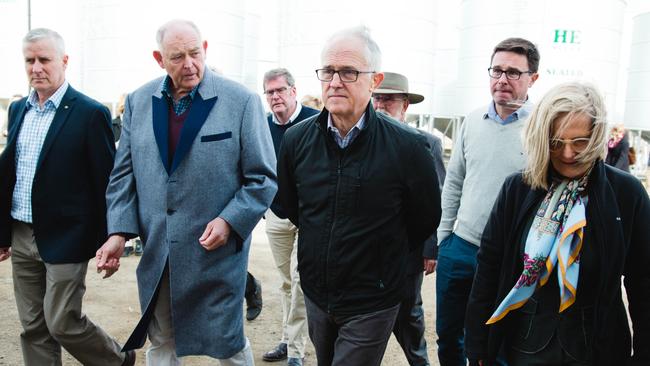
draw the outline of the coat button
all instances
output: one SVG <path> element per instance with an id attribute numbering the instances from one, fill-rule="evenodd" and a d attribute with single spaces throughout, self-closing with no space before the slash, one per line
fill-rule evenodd
<path id="1" fill-rule="evenodd" d="M 172 215 L 174 214 L 176 210 L 171 209 L 167 209 L 167 213 L 168 215 Z"/>

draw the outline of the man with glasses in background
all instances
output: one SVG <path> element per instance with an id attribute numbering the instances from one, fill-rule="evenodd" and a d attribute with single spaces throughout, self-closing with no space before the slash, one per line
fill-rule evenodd
<path id="1" fill-rule="evenodd" d="M 272 204 L 265 214 L 266 224 L 266 232 L 276 266 L 281 278 L 281 284 L 280 288 L 283 312 L 282 338 L 279 345 L 263 355 L 263 360 L 271 362 L 284 360 L 288 357 L 287 365 L 292 366 L 300 366 L 304 357 L 306 330 L 306 318 L 304 298 L 300 283 L 297 265 L 297 241 L 298 229 L 288 219 L 276 196 Z M 320 112 L 316 110 L 302 105 L 295 100 L 297 95 L 294 78 L 288 70 L 283 68 L 278 68 L 267 71 L 264 76 L 264 93 L 271 112 L 267 115 L 267 119 L 275 151 L 277 157 L 284 134 L 291 126 Z"/>
<path id="2" fill-rule="evenodd" d="M 406 295 L 401 304 L 393 329 L 396 338 L 403 350 L 410 366 L 425 366 L 429 365 L 427 346 L 425 338 L 425 327 L 424 312 L 422 306 L 421 290 L 424 274 L 429 275 L 435 270 L 437 254 L 437 241 L 434 233 L 428 240 L 419 243 L 409 251 L 407 267 Z M 407 126 L 406 121 L 406 112 L 410 104 L 416 104 L 424 101 L 424 96 L 409 92 L 408 80 L 405 75 L 389 72 L 384 72 L 384 79 L 378 88 L 373 93 L 373 105 L 376 111 L 384 113 Z M 414 131 L 424 136 L 429 144 L 431 153 L 435 163 L 435 169 L 441 189 L 445 178 L 445 169 L 442 154 L 442 144 L 440 139 L 427 132 L 413 128 Z"/>
<path id="3" fill-rule="evenodd" d="M 507 176 L 522 169 L 525 162 L 521 138 L 522 129 L 532 107 L 527 94 L 537 79 L 540 55 L 535 45 L 527 40 L 519 38 L 509 38 L 499 43 L 494 49 L 488 70 L 492 100 L 489 105 L 475 110 L 466 117 L 454 144 L 442 193 L 442 217 L 438 231 L 439 250 L 436 281 L 436 331 L 438 335 L 438 356 L 441 366 L 466 365 L 464 338 L 465 311 L 476 267 L 476 255 L 481 239 L 482 232 L 500 188 Z"/>
<path id="4" fill-rule="evenodd" d="M 383 114 L 376 113 L 370 102 L 372 93 L 385 77 L 380 71 L 381 51 L 364 26 L 338 32 L 328 40 L 321 54 L 322 67 L 315 71 L 321 84 L 325 109 L 319 114 L 289 129 L 284 136 L 278 160 L 278 174 L 280 203 L 291 221 L 299 228 L 298 251 L 298 266 L 307 310 L 309 334 L 314 345 L 319 365 L 380 365 L 405 289 L 406 264 L 410 244 L 425 241 L 436 229 L 440 213 L 440 197 L 434 162 L 423 137 Z"/>

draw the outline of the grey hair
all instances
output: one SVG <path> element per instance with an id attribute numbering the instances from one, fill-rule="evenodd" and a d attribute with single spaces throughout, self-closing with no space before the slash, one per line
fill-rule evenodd
<path id="1" fill-rule="evenodd" d="M 380 48 L 372 38 L 368 27 L 362 25 L 360 26 L 344 29 L 333 34 L 328 40 L 321 54 L 321 60 L 325 53 L 329 48 L 329 45 L 335 40 L 342 38 L 356 38 L 362 41 L 365 45 L 366 62 L 371 71 L 379 72 L 381 69 L 381 62 L 382 56 Z"/>
<path id="2" fill-rule="evenodd" d="M 36 28 L 31 30 L 27 33 L 23 39 L 23 46 L 33 43 L 37 42 L 43 39 L 47 39 L 52 40 L 55 48 L 59 56 L 62 57 L 65 55 L 65 44 L 63 39 L 60 34 L 53 30 L 46 28 Z"/>
<path id="3" fill-rule="evenodd" d="M 526 167 L 523 174 L 524 182 L 534 189 L 549 189 L 550 147 L 550 139 L 557 138 L 568 126 L 574 118 L 580 115 L 586 115 L 592 120 L 592 126 L 590 140 L 587 148 L 576 156 L 577 163 L 590 164 L 599 159 L 604 159 L 606 151 L 605 144 L 607 136 L 606 113 L 603 97 L 594 85 L 582 82 L 569 82 L 557 85 L 549 90 L 542 98 L 531 114 L 524 131 L 524 148 L 528 156 Z M 560 124 L 554 132 L 554 126 L 556 121 Z"/>
<path id="4" fill-rule="evenodd" d="M 285 68 L 276 68 L 265 72 L 263 80 L 263 86 L 265 90 L 266 83 L 270 81 L 280 77 L 284 77 L 288 85 L 291 87 L 295 86 L 295 80 L 291 73 Z"/>
<path id="5" fill-rule="evenodd" d="M 159 50 L 162 51 L 162 43 L 164 39 L 165 33 L 173 26 L 181 24 L 186 25 L 190 27 L 195 31 L 201 41 L 202 39 L 201 34 L 199 28 L 192 21 L 180 19 L 176 19 L 167 22 L 160 27 L 157 31 L 156 36 L 156 40 Z"/>

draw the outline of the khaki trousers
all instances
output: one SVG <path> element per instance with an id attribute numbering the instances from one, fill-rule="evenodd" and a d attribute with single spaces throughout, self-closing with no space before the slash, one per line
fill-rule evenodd
<path id="1" fill-rule="evenodd" d="M 61 345 L 83 365 L 122 365 L 124 358 L 117 342 L 87 318 L 82 312 L 82 301 L 85 291 L 85 279 L 88 263 L 52 264 L 43 262 L 37 248 L 31 225 L 14 221 L 12 229 L 12 264 L 14 289 L 19 317 L 24 331 L 20 335 L 25 366 L 40 366 L 61 365 Z"/>
<path id="2" fill-rule="evenodd" d="M 179 366 L 183 364 L 180 359 L 176 354 L 176 349 L 173 326 L 171 316 L 171 301 L 169 283 L 169 274 L 168 269 L 165 269 L 161 282 L 153 316 L 149 324 L 147 332 L 151 344 L 146 353 L 146 366 Z M 249 340 L 246 337 L 246 343 L 243 349 L 228 359 L 218 359 L 221 366 L 254 366 L 254 360 Z M 198 333 L 196 337 L 202 337 Z"/>
<path id="3" fill-rule="evenodd" d="M 304 358 L 307 327 L 307 320 L 304 296 L 300 284 L 300 279 L 297 266 L 297 241 L 298 229 L 287 219 L 282 219 L 277 216 L 269 209 L 266 213 L 266 232 L 277 269 L 281 278 L 281 284 L 280 288 L 283 310 L 283 330 L 281 343 L 287 343 L 288 357 Z"/>

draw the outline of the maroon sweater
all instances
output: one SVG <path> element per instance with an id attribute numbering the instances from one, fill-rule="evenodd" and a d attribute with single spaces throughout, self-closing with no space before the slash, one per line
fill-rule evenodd
<path id="1" fill-rule="evenodd" d="M 189 112 L 190 108 L 189 107 L 186 111 L 179 115 L 176 115 L 172 106 L 170 105 L 168 109 L 168 138 L 169 165 L 173 162 L 174 155 L 180 138 L 183 125 L 186 118 Z"/>

